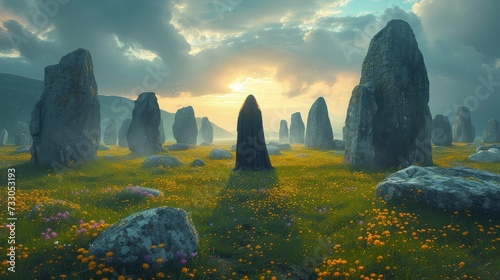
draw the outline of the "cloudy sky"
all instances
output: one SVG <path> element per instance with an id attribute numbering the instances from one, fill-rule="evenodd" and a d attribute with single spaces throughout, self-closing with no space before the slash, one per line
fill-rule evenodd
<path id="1" fill-rule="evenodd" d="M 500 39 L 497 29 L 500 25 L 500 17 L 494 13 L 500 10 L 500 1 L 494 0 L 386 0 L 145 0 L 141 1 L 93 0 L 0 0 L 0 72 L 15 74 L 42 80 L 44 67 L 58 62 L 61 56 L 80 47 L 90 50 L 93 57 L 96 77 L 100 95 L 119 95 L 134 99 L 143 91 L 154 91 L 159 97 L 160 107 L 173 113 L 180 107 L 192 105 L 198 117 L 207 116 L 214 122 L 230 131 L 235 131 L 237 114 L 246 96 L 251 93 L 255 95 L 263 111 L 265 127 L 277 130 L 281 119 L 289 120 L 292 113 L 300 111 L 305 121 L 310 106 L 318 96 L 323 96 L 327 102 L 335 134 L 340 135 L 352 89 L 359 83 L 362 62 L 372 37 L 391 19 L 404 19 L 412 26 L 426 63 L 430 82 L 430 104 L 432 115 L 443 114 L 453 117 L 457 105 L 471 106 L 473 120 L 480 135 L 487 120 L 493 117 L 500 121 Z"/>

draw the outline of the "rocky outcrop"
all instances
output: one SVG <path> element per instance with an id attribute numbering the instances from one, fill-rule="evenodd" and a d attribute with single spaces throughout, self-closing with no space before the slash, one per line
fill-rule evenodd
<path id="1" fill-rule="evenodd" d="M 213 127 L 208 118 L 207 117 L 203 117 L 202 119 L 200 131 L 201 141 L 209 144 L 213 143 Z"/>
<path id="2" fill-rule="evenodd" d="M 312 105 L 309 111 L 307 122 L 307 126 L 305 140 L 305 144 L 306 148 L 326 150 L 330 150 L 334 148 L 334 142 L 333 131 L 331 125 L 330 119 L 328 115 L 328 109 L 325 101 L 323 97 L 319 97 Z"/>
<path id="3" fill-rule="evenodd" d="M 152 267 L 161 268 L 163 265 L 171 263 L 178 255 L 183 255 L 187 256 L 195 252 L 198 248 L 199 243 L 198 235 L 190 218 L 188 213 L 181 209 L 166 207 L 147 209 L 141 212 L 135 213 L 119 221 L 101 232 L 88 248 L 89 254 L 94 256 L 97 260 L 101 258 L 105 259 L 107 264 L 113 266 L 116 271 L 126 272 L 127 268 L 134 265 L 140 267 L 144 263 L 148 263 Z M 105 255 L 109 252 L 113 253 L 112 259 Z M 164 262 L 156 262 L 157 259 L 162 259 Z M 163 243 L 165 246 L 158 246 Z M 146 260 L 145 256 L 150 256 Z"/>
<path id="4" fill-rule="evenodd" d="M 192 106 L 188 106 L 177 110 L 172 128 L 174 137 L 178 143 L 182 143 L 196 145 L 197 141 L 198 131 L 195 116 L 194 110 Z"/>
<path id="5" fill-rule="evenodd" d="M 496 143 L 500 142 L 500 126 L 498 122 L 494 119 L 490 119 L 487 123 L 487 124 L 483 133 L 482 140 L 482 142 L 489 143 Z"/>
<path id="6" fill-rule="evenodd" d="M 7 144 L 8 140 L 8 133 L 6 129 L 2 129 L 2 131 L 0 133 L 0 146 L 5 146 Z"/>
<path id="7" fill-rule="evenodd" d="M 290 142 L 289 141 L 289 133 L 288 124 L 286 120 L 282 120 L 280 121 L 279 136 L 279 142 L 284 143 Z"/>
<path id="8" fill-rule="evenodd" d="M 472 124 L 471 120 L 471 116 L 469 108 L 463 106 L 459 106 L 454 120 L 453 133 L 453 142 L 470 143 L 474 142 L 475 136 L 475 129 Z"/>
<path id="9" fill-rule="evenodd" d="M 251 170 L 256 171 L 273 169 L 270 161 L 265 139 L 261 111 L 254 96 L 250 94 L 246 99 L 239 113 L 237 125 L 237 133 L 236 156 L 235 170 Z"/>
<path id="10" fill-rule="evenodd" d="M 291 115 L 290 136 L 290 143 L 295 144 L 304 144 L 305 142 L 305 126 L 301 116 L 301 112 L 296 112 Z"/>
<path id="11" fill-rule="evenodd" d="M 101 137 L 100 122 L 100 106 L 97 85 L 95 80 L 92 60 L 89 50 L 79 49 L 62 57 L 59 64 L 45 67 L 44 92 L 33 110 L 30 131 L 33 141 L 31 149 L 31 163 L 35 166 L 39 166 L 56 168 L 61 165 L 66 166 L 90 161 L 95 159 Z"/>
<path id="12" fill-rule="evenodd" d="M 470 210 L 471 211 L 484 211 L 500 213 L 500 176 L 485 171 L 463 168 L 450 168 L 428 167 L 412 166 L 392 174 L 376 187 L 376 195 L 387 202 L 396 203 L 414 202 L 425 207 L 434 207 L 460 211 Z"/>
<path id="13" fill-rule="evenodd" d="M 116 145 L 118 133 L 117 130 L 117 125 L 115 120 L 113 119 L 109 119 L 104 123 L 103 134 L 103 141 L 105 145 Z"/>
<path id="14" fill-rule="evenodd" d="M 388 168 L 415 164 L 432 165 L 431 136 L 431 129 L 432 119 L 428 105 L 429 99 L 429 82 L 423 57 L 410 25 L 402 20 L 390 20 L 383 29 L 374 36 L 370 43 L 368 52 L 363 62 L 360 83 L 354 90 L 349 105 L 346 121 L 346 148 L 344 162 L 352 165 L 353 168 Z"/>
<path id="15" fill-rule="evenodd" d="M 441 146 L 451 146 L 453 138 L 452 130 L 450 122 L 447 116 L 441 115 L 436 115 L 432 122 L 432 134 L 431 138 L 434 145 Z"/>
<path id="16" fill-rule="evenodd" d="M 160 110 L 155 93 L 151 92 L 145 92 L 140 94 L 135 102 L 132 114 L 132 120 L 129 126 L 127 136 L 128 148 L 134 153 L 138 155 L 148 155 L 155 154 L 161 151 L 162 149 L 159 138 L 160 134 L 159 127 L 161 120 L 161 115 Z"/>
<path id="17" fill-rule="evenodd" d="M 128 147 L 128 145 L 127 136 L 129 127 L 132 120 L 133 119 L 127 119 L 123 120 L 122 124 L 118 132 L 118 145 L 121 147 Z"/>

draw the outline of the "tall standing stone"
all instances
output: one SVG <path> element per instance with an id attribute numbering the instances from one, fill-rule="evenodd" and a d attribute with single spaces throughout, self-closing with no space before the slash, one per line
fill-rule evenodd
<path id="1" fill-rule="evenodd" d="M 291 115 L 290 136 L 290 143 L 304 144 L 305 125 L 302 119 L 301 114 L 300 112 L 296 112 Z"/>
<path id="2" fill-rule="evenodd" d="M 207 117 L 203 117 L 202 119 L 200 131 L 201 137 L 201 141 L 204 142 L 209 143 L 209 144 L 213 143 L 213 127 L 208 118 Z"/>
<path id="3" fill-rule="evenodd" d="M 2 129 L 2 131 L 0 133 L 0 146 L 5 146 L 7 144 L 8 138 L 8 133 L 6 129 Z"/>
<path id="4" fill-rule="evenodd" d="M 280 121 L 279 136 L 279 142 L 284 143 L 290 142 L 289 141 L 289 133 L 288 124 L 286 120 L 282 120 Z"/>
<path id="5" fill-rule="evenodd" d="M 163 123 L 163 118 L 161 118 L 160 121 L 159 130 L 160 134 L 159 139 L 161 145 L 163 145 L 165 143 L 166 139 L 165 131 Z"/>
<path id="6" fill-rule="evenodd" d="M 437 114 L 433 120 L 432 125 L 432 141 L 434 145 L 441 146 L 451 146 L 453 138 L 452 130 L 450 122 L 447 116 Z"/>
<path id="7" fill-rule="evenodd" d="M 95 158 L 101 137 L 100 122 L 100 105 L 98 97 L 98 90 L 94 75 L 92 59 L 89 51 L 82 49 L 77 49 L 61 58 L 59 64 L 48 66 L 45 69 L 44 92 L 33 110 L 30 130 L 33 140 L 33 144 L 31 148 L 31 163 L 35 166 L 50 167 L 54 168 L 91 161 Z"/>
<path id="8" fill-rule="evenodd" d="M 482 140 L 483 142 L 488 143 L 496 143 L 500 142 L 500 124 L 494 119 L 490 119 L 487 123 L 487 124 L 483 133 Z"/>
<path id="9" fill-rule="evenodd" d="M 429 99 L 429 82 L 423 57 L 410 25 L 402 20 L 391 20 L 382 30 L 375 35 L 371 41 L 367 54 L 363 62 L 360 83 L 366 89 L 354 88 L 346 119 L 346 148 L 344 162 L 355 168 L 363 168 L 363 166 L 373 166 L 385 168 L 410 165 L 414 164 L 427 165 L 432 164 L 431 131 L 432 119 L 428 105 Z M 374 115 L 363 113 L 359 107 L 368 106 Z M 360 99 L 353 96 L 364 92 L 366 96 L 366 102 L 356 102 L 364 99 L 362 94 Z M 376 108 L 372 105 L 369 95 L 373 96 Z M 364 149 L 351 149 L 360 146 Z M 373 154 L 367 151 L 373 149 Z M 363 116 L 356 115 L 361 113 Z"/>
<path id="10" fill-rule="evenodd" d="M 234 170 L 253 170 L 253 171 L 273 169 L 270 160 L 266 145 L 263 126 L 262 115 L 261 111 L 254 96 L 250 94 L 246 99 L 239 113 L 237 127 L 236 161 Z"/>
<path id="11" fill-rule="evenodd" d="M 132 120 L 128 129 L 127 138 L 129 149 L 134 153 L 140 155 L 149 155 L 158 153 L 162 150 L 159 138 L 160 133 L 159 128 L 161 117 L 160 109 L 154 92 L 144 92 L 140 94 L 135 102 L 132 114 Z"/>
<path id="12" fill-rule="evenodd" d="M 453 142 L 472 143 L 475 137 L 475 129 L 472 124 L 471 119 L 471 115 L 470 111 L 468 107 L 460 106 L 457 111 L 454 121 L 453 132 Z"/>
<path id="13" fill-rule="evenodd" d="M 182 143 L 196 145 L 198 132 L 195 116 L 194 110 L 192 106 L 188 106 L 177 110 L 172 128 L 174 137 L 178 143 Z"/>
<path id="14" fill-rule="evenodd" d="M 118 145 L 121 147 L 128 147 L 128 145 L 127 136 L 130 124 L 132 120 L 133 119 L 127 119 L 123 120 L 122 124 L 118 132 Z"/>
<path id="15" fill-rule="evenodd" d="M 312 148 L 316 149 L 327 150 L 334 149 L 335 146 L 333 132 L 328 114 L 328 109 L 325 101 L 323 97 L 319 97 L 312 105 L 309 111 L 307 122 L 307 126 L 305 140 L 305 146 L 308 148 Z"/>
<path id="16" fill-rule="evenodd" d="M 15 127 L 14 142 L 16 146 L 30 145 L 31 140 L 30 133 L 28 125 L 24 122 L 18 121 Z"/>
<path id="17" fill-rule="evenodd" d="M 105 145 L 116 145 L 117 139 L 117 125 L 115 120 L 113 119 L 109 119 L 104 123 L 103 132 L 103 141 Z"/>
<path id="18" fill-rule="evenodd" d="M 353 91 L 350 101 L 347 113 L 345 131 L 345 137 L 346 141 L 344 162 L 350 164 L 358 169 L 370 169 L 375 167 L 375 157 L 374 136 L 373 126 L 375 115 L 378 109 L 374 95 L 374 86 L 370 83 L 356 86 Z"/>

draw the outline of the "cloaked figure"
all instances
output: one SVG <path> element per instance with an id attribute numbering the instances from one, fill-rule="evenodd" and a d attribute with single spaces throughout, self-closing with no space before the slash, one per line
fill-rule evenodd
<path id="1" fill-rule="evenodd" d="M 234 170 L 250 170 L 254 171 L 274 169 L 271 164 L 265 141 L 261 111 L 254 96 L 250 94 L 246 99 L 241 109 L 238 117 L 237 132 L 236 157 L 236 162 Z"/>

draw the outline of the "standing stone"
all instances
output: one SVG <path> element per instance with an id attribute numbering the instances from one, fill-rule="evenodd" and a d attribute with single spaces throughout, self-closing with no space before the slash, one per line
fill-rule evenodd
<path id="1" fill-rule="evenodd" d="M 127 135 L 127 139 L 129 148 L 133 153 L 140 155 L 149 155 L 158 153 L 162 150 L 159 138 L 160 133 L 159 131 L 159 127 L 161 119 L 161 115 L 155 92 L 145 92 L 140 94 L 135 102 L 132 114 L 132 118 Z"/>
<path id="2" fill-rule="evenodd" d="M 128 147 L 128 145 L 127 136 L 130 124 L 132 120 L 133 119 L 127 119 L 123 120 L 122 124 L 118 132 L 118 145 L 121 147 Z"/>
<path id="3" fill-rule="evenodd" d="M 5 146 L 7 144 L 8 138 L 8 133 L 6 129 L 2 129 L 2 131 L 0 133 L 0 146 Z"/>
<path id="4" fill-rule="evenodd" d="M 159 130 L 160 135 L 159 136 L 160 145 L 163 145 L 165 143 L 166 139 L 165 131 L 163 123 L 163 119 L 161 117 L 160 121 Z"/>
<path id="5" fill-rule="evenodd" d="M 474 142 L 475 134 L 475 129 L 472 124 L 470 111 L 468 107 L 461 106 L 458 107 L 454 122 L 453 131 L 453 142 L 470 143 Z"/>
<path id="6" fill-rule="evenodd" d="M 301 112 L 296 112 L 291 115 L 290 136 L 290 143 L 304 144 L 304 140 L 305 126 L 301 116 Z"/>
<path id="7" fill-rule="evenodd" d="M 45 67 L 44 92 L 33 110 L 30 130 L 33 140 L 33 144 L 31 148 L 31 163 L 35 166 L 50 167 L 54 168 L 91 161 L 95 158 L 101 137 L 100 122 L 100 105 L 98 97 L 98 90 L 94 75 L 92 59 L 89 51 L 82 49 L 77 49 L 61 58 L 59 64 Z"/>
<path id="8" fill-rule="evenodd" d="M 370 169 L 375 167 L 375 157 L 373 123 L 378 108 L 374 96 L 374 89 L 372 83 L 367 83 L 364 85 L 359 85 L 354 88 L 350 101 L 346 118 L 345 135 L 346 142 L 345 147 L 344 163 L 349 164 L 356 168 L 363 169 Z"/>
<path id="9" fill-rule="evenodd" d="M 441 146 L 451 146 L 453 138 L 452 130 L 450 122 L 447 116 L 441 115 L 435 115 L 437 116 L 433 119 L 432 126 L 432 142 L 434 145 Z"/>
<path id="10" fill-rule="evenodd" d="M 284 143 L 290 142 L 289 141 L 289 134 L 288 125 L 286 120 L 282 120 L 280 121 L 279 136 L 279 142 Z"/>
<path id="11" fill-rule="evenodd" d="M 31 139 L 28 125 L 24 122 L 18 121 L 15 127 L 15 131 L 14 140 L 15 145 L 18 146 L 30 145 Z"/>
<path id="12" fill-rule="evenodd" d="M 213 127 L 208 118 L 207 117 L 203 117 L 202 119 L 200 131 L 201 137 L 201 142 L 204 142 L 209 144 L 213 143 Z"/>
<path id="13" fill-rule="evenodd" d="M 346 130 L 346 126 L 344 125 L 342 129 L 342 140 L 345 141 L 346 141 L 346 135 L 347 131 Z"/>
<path id="14" fill-rule="evenodd" d="M 239 113 L 237 127 L 236 161 L 234 170 L 253 170 L 253 171 L 274 169 L 273 168 L 270 161 L 265 139 L 262 118 L 262 114 L 254 95 L 249 95 L 246 99 Z"/>
<path id="15" fill-rule="evenodd" d="M 103 141 L 105 145 L 116 145 L 117 139 L 117 125 L 115 120 L 113 119 L 109 119 L 105 122 L 103 130 Z"/>
<path id="16" fill-rule="evenodd" d="M 429 82 L 423 57 L 410 25 L 402 20 L 391 20 L 383 29 L 374 36 L 370 43 L 368 52 L 363 62 L 360 83 L 360 87 L 356 87 L 353 92 L 346 119 L 346 149 L 344 162 L 350 164 L 355 168 L 366 166 L 373 166 L 385 168 L 410 165 L 414 164 L 427 165 L 432 165 L 431 129 L 432 119 L 428 105 L 429 99 Z M 370 112 L 364 112 L 361 107 L 367 107 Z"/>
<path id="17" fill-rule="evenodd" d="M 195 116 L 194 110 L 192 106 L 188 106 L 177 110 L 172 128 L 174 137 L 178 143 L 182 143 L 196 145 L 198 132 Z"/>
<path id="18" fill-rule="evenodd" d="M 326 103 L 323 97 L 319 97 L 313 104 L 309 110 L 305 140 L 305 146 L 308 148 L 312 148 L 324 150 L 329 150 L 334 149 L 334 141 L 333 132 L 328 114 L 328 111 Z"/>
<path id="19" fill-rule="evenodd" d="M 498 122 L 494 119 L 490 119 L 487 123 L 487 124 L 483 133 L 482 141 L 486 143 L 496 143 L 500 142 L 500 126 Z"/>

